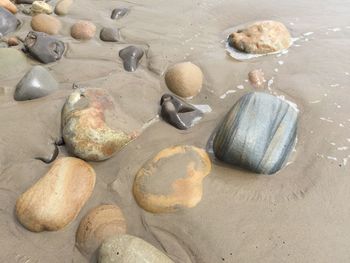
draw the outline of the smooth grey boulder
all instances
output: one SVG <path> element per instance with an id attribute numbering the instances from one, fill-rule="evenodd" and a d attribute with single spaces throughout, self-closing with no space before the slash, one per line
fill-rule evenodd
<path id="1" fill-rule="evenodd" d="M 60 60 L 65 50 L 65 46 L 63 42 L 54 37 L 42 32 L 30 31 L 26 37 L 24 43 L 26 50 L 35 58 L 41 62 L 46 64 Z"/>
<path id="2" fill-rule="evenodd" d="M 298 110 L 285 101 L 277 97 L 264 93 L 254 92 L 245 95 L 232 107 L 219 126 L 216 132 L 213 143 L 213 149 L 217 158 L 227 163 L 239 166 L 260 174 L 272 174 L 278 171 L 282 168 L 295 144 L 296 138 L 298 114 Z"/>
<path id="3" fill-rule="evenodd" d="M 18 21 L 15 15 L 14 15 L 6 9 L 2 7 L 0 7 L 0 37 L 8 34 L 15 31 L 17 28 L 19 22 Z"/>
<path id="4" fill-rule="evenodd" d="M 119 29 L 111 28 L 104 27 L 101 31 L 100 34 L 100 38 L 102 41 L 111 42 L 116 42 L 120 41 L 120 34 Z"/>
<path id="5" fill-rule="evenodd" d="M 106 240 L 101 246 L 99 250 L 98 263 L 159 263 L 172 263 L 174 262 L 159 250 L 150 244 L 143 240 L 137 237 L 125 234 L 121 234 Z"/>
<path id="6" fill-rule="evenodd" d="M 121 50 L 120 49 L 119 55 L 120 57 L 123 61 L 123 65 L 125 70 L 130 72 L 134 72 L 137 68 L 140 60 L 144 54 L 144 52 L 141 48 L 133 46 L 129 46 L 125 48 Z"/>
<path id="7" fill-rule="evenodd" d="M 30 71 L 29 70 L 17 85 L 14 95 L 14 100 L 19 101 L 30 100 L 46 96 L 58 89 L 58 84 L 56 80 L 52 76 L 44 67 L 38 65 L 33 67 Z"/>

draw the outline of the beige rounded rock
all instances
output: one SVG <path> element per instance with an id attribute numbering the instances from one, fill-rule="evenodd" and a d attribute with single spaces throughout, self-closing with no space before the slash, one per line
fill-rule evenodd
<path id="1" fill-rule="evenodd" d="M 160 151 L 154 158 L 147 162 L 138 172 L 135 178 L 133 186 L 133 193 L 138 205 L 147 211 L 155 213 L 169 212 L 173 212 L 181 208 L 191 208 L 196 206 L 200 202 L 203 192 L 202 180 L 211 172 L 211 162 L 206 152 L 202 149 L 192 146 L 174 146 Z"/>
<path id="2" fill-rule="evenodd" d="M 241 51 L 248 53 L 255 54 L 265 54 L 280 51 L 288 48 L 292 43 L 290 34 L 287 28 L 282 23 L 275 21 L 261 21 L 253 24 L 242 30 L 232 33 L 229 37 L 229 41 L 230 45 L 236 48 Z"/>
<path id="3" fill-rule="evenodd" d="M 33 17 L 31 22 L 31 26 L 35 32 L 36 31 L 43 32 L 52 35 L 57 35 L 59 32 L 62 26 L 60 21 L 54 17 L 46 14 L 38 14 Z"/>
<path id="4" fill-rule="evenodd" d="M 18 12 L 18 10 L 15 4 L 14 4 L 9 0 L 0 0 L 0 7 L 2 7 L 6 9 L 12 13 L 14 14 Z"/>
<path id="5" fill-rule="evenodd" d="M 135 138 L 135 134 L 126 134 L 121 128 L 115 129 L 111 128 L 108 123 L 108 119 L 114 119 L 116 114 L 114 111 L 114 103 L 112 97 L 103 89 L 77 89 L 70 94 L 62 110 L 62 134 L 67 147 L 70 152 L 82 159 L 90 161 L 100 161 L 108 159 L 115 153 L 120 150 L 128 143 Z"/>
<path id="6" fill-rule="evenodd" d="M 55 8 L 55 13 L 58 15 L 62 16 L 67 15 L 73 3 L 73 0 L 60 0 L 57 4 Z"/>
<path id="7" fill-rule="evenodd" d="M 172 260 L 159 250 L 147 242 L 137 237 L 129 235 L 118 235 L 105 241 L 100 247 L 99 252 L 98 263 L 163 263 L 174 263 Z"/>
<path id="8" fill-rule="evenodd" d="M 51 231 L 55 231 L 63 228 L 75 219 L 79 212 L 91 195 L 95 184 L 95 173 L 92 167 L 85 162 L 79 159 L 71 157 L 65 157 L 56 160 L 47 174 L 38 181 L 18 198 L 16 204 L 16 215 L 21 224 L 29 230 L 35 232 L 40 232 L 46 230 Z"/>
<path id="9" fill-rule="evenodd" d="M 250 83 L 256 88 L 263 88 L 264 84 L 265 84 L 266 80 L 264 76 L 264 72 L 260 69 L 256 69 L 251 71 L 248 73 L 248 78 Z"/>
<path id="10" fill-rule="evenodd" d="M 53 8 L 50 5 L 43 1 L 34 1 L 31 6 L 31 10 L 33 14 L 38 14 L 42 13 L 47 14 L 51 14 L 53 12 Z"/>
<path id="11" fill-rule="evenodd" d="M 82 253 L 86 255 L 92 254 L 95 250 L 99 248 L 103 241 L 114 235 L 126 233 L 126 223 L 123 214 L 121 210 L 118 206 L 112 205 L 101 205 L 89 211 L 87 215 L 81 220 L 79 227 L 76 234 L 76 240 L 77 246 Z"/>
<path id="12" fill-rule="evenodd" d="M 88 40 L 94 37 L 94 36 L 96 32 L 96 27 L 92 22 L 86 21 L 77 21 L 71 28 L 71 34 L 73 38 L 80 40 Z"/>
<path id="13" fill-rule="evenodd" d="M 168 69 L 165 75 L 165 81 L 169 89 L 175 94 L 181 97 L 186 98 L 195 96 L 201 91 L 203 80 L 203 74 L 200 68 L 196 65 L 190 62 L 182 62 L 184 63 L 179 63 L 175 65 Z"/>

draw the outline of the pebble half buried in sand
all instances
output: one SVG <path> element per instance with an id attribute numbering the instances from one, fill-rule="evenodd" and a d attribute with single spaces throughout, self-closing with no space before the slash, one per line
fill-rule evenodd
<path id="1" fill-rule="evenodd" d="M 29 71 L 26 74 L 17 85 L 15 90 L 14 99 L 18 101 L 30 100 L 46 96 L 58 89 L 58 83 L 44 67 L 38 65 L 35 66 Z"/>
<path id="2" fill-rule="evenodd" d="M 295 144 L 297 126 L 298 112 L 295 108 L 285 101 L 270 94 L 254 92 L 245 95 L 232 107 L 219 126 L 214 139 L 213 146 L 214 152 L 217 158 L 227 163 L 239 166 L 261 174 L 273 174 L 282 168 Z"/>
<path id="3" fill-rule="evenodd" d="M 57 35 L 62 27 L 62 25 L 60 21 L 56 18 L 52 16 L 45 14 L 37 14 L 32 18 L 31 25 L 34 31 L 42 32 L 46 33 L 50 35 Z"/>
<path id="4" fill-rule="evenodd" d="M 79 40 L 89 40 L 93 38 L 96 32 L 96 26 L 91 22 L 82 20 L 77 22 L 71 27 L 71 36 L 76 39 Z"/>
<path id="5" fill-rule="evenodd" d="M 0 36 L 4 36 L 15 31 L 16 31 L 17 27 L 19 23 L 16 17 L 10 12 L 6 9 L 2 7 L 0 7 Z"/>
<path id="6" fill-rule="evenodd" d="M 54 37 L 42 32 L 38 32 L 30 31 L 26 37 L 24 43 L 26 49 L 30 54 L 32 56 L 41 62 L 46 64 L 60 60 L 65 50 L 65 46 L 63 42 Z"/>
<path id="7" fill-rule="evenodd" d="M 16 215 L 21 224 L 31 231 L 36 232 L 40 232 L 46 230 L 51 231 L 55 231 L 63 228 L 74 220 L 92 193 L 95 183 L 95 173 L 92 167 L 85 162 L 79 159 L 71 157 L 65 157 L 56 160 L 47 174 L 19 197 L 16 203 Z"/>
<path id="8" fill-rule="evenodd" d="M 126 223 L 123 214 L 121 210 L 118 206 L 112 205 L 102 205 L 92 209 L 88 213 L 81 221 L 78 229 L 76 235 L 76 242 L 79 249 L 83 254 L 88 255 L 93 253 L 99 248 L 103 241 L 114 235 L 126 233 Z"/>
<path id="9" fill-rule="evenodd" d="M 137 237 L 129 235 L 123 234 L 125 235 L 118 235 L 107 240 L 103 243 L 99 251 L 98 263 L 159 263 L 174 263 L 172 260 L 159 250 L 150 244 L 143 240 Z"/>
<path id="10" fill-rule="evenodd" d="M 140 61 L 144 54 L 144 52 L 141 48 L 133 46 L 129 46 L 119 51 L 119 55 L 123 62 L 124 69 L 127 71 L 132 72 L 136 71 L 137 68 Z"/>
<path id="11" fill-rule="evenodd" d="M 64 140 L 69 151 L 80 158 L 89 161 L 101 161 L 110 158 L 114 153 L 118 151 L 133 139 L 134 137 L 125 133 L 121 129 L 116 130 L 112 129 L 106 122 L 106 114 L 110 115 L 114 115 L 114 105 L 112 97 L 105 90 L 99 89 L 86 89 L 78 88 L 68 97 L 62 111 L 62 132 Z"/>
<path id="12" fill-rule="evenodd" d="M 246 28 L 233 33 L 229 36 L 228 41 L 231 46 L 241 51 L 252 54 L 266 54 L 275 52 L 280 51 L 286 49 L 291 45 L 292 41 L 291 36 L 288 30 L 282 23 L 275 21 L 260 21 L 252 24 Z"/>
<path id="13" fill-rule="evenodd" d="M 67 15 L 70 10 L 71 7 L 73 3 L 73 0 L 60 0 L 57 4 L 54 11 L 55 11 L 55 14 L 62 16 Z"/>
<path id="14" fill-rule="evenodd" d="M 144 209 L 149 212 L 157 213 L 166 212 L 172 212 L 182 208 L 193 208 L 201 201 L 203 188 L 202 183 L 203 179 L 211 172 L 211 162 L 206 152 L 202 149 L 197 148 L 193 146 L 174 146 L 161 151 L 151 160 L 146 163 L 138 172 L 135 178 L 133 189 L 134 196 L 138 204 Z"/>
<path id="15" fill-rule="evenodd" d="M 165 80 L 166 84 L 170 91 L 179 96 L 185 98 L 196 96 L 201 90 L 203 81 L 203 74 L 200 68 L 196 65 L 190 62 L 182 62 L 184 63 L 179 63 L 175 65 L 168 69 L 165 75 Z"/>

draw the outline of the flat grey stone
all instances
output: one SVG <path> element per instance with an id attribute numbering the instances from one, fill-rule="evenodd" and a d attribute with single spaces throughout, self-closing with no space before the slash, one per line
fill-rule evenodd
<path id="1" fill-rule="evenodd" d="M 120 41 L 120 34 L 119 29 L 111 28 L 106 28 L 106 27 L 102 29 L 100 33 L 100 38 L 102 41 L 111 42 L 116 42 Z"/>
<path id="2" fill-rule="evenodd" d="M 144 54 L 144 52 L 141 48 L 133 46 L 129 46 L 125 48 L 121 50 L 120 49 L 119 55 L 123 62 L 124 69 L 127 71 L 132 72 L 136 71 L 137 68 L 140 60 Z"/>
<path id="3" fill-rule="evenodd" d="M 15 31 L 16 30 L 18 25 L 18 21 L 16 17 L 10 12 L 6 9 L 2 7 L 0 7 L 0 37 L 8 34 Z"/>
<path id="4" fill-rule="evenodd" d="M 56 80 L 52 76 L 44 67 L 37 65 L 39 66 L 35 66 L 28 72 L 25 75 L 17 85 L 15 90 L 14 99 L 18 101 L 30 100 L 46 96 L 58 89 L 58 84 Z"/>
<path id="5" fill-rule="evenodd" d="M 297 127 L 298 112 L 295 108 L 285 101 L 274 96 L 264 93 L 253 92 L 245 95 L 233 106 L 217 129 L 213 144 L 214 152 L 217 158 L 227 163 L 239 166 L 261 174 L 273 174 L 282 168 L 295 144 Z"/>

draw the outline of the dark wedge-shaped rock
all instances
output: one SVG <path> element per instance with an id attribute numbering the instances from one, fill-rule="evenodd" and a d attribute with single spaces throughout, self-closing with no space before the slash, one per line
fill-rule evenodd
<path id="1" fill-rule="evenodd" d="M 101 30 L 100 34 L 100 38 L 102 41 L 109 42 L 116 42 L 120 41 L 120 34 L 119 29 L 113 28 L 109 28 L 105 27 Z"/>
<path id="2" fill-rule="evenodd" d="M 221 123 L 216 132 L 213 143 L 213 149 L 217 158 L 227 163 L 239 166 L 260 174 L 272 174 L 278 171 L 282 168 L 295 144 L 297 127 L 298 110 L 287 102 L 274 96 L 264 93 L 255 92 L 244 95 L 231 109 Z"/>
<path id="3" fill-rule="evenodd" d="M 129 10 L 126 8 L 117 8 L 113 10 L 111 14 L 111 19 L 118 19 L 124 16 L 128 13 Z"/>
<path id="4" fill-rule="evenodd" d="M 119 55 L 120 57 L 123 61 L 123 65 L 125 70 L 130 72 L 134 72 L 137 68 L 140 60 L 144 54 L 144 52 L 141 48 L 133 46 L 130 46 L 120 50 Z"/>

